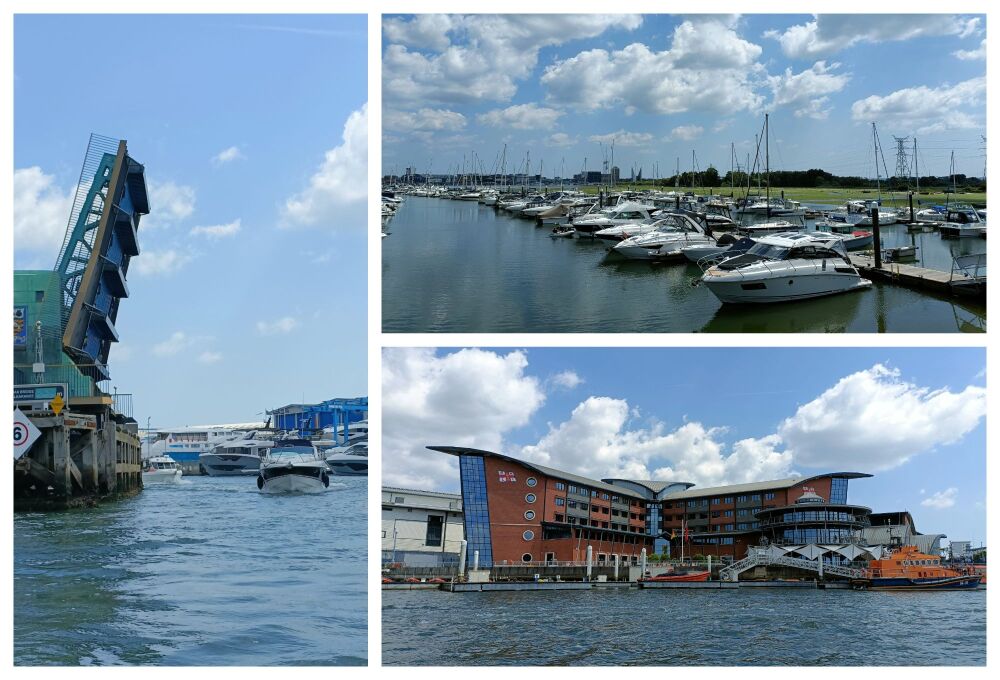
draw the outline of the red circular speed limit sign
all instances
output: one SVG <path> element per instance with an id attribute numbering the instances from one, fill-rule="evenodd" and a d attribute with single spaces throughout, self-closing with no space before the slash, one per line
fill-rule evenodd
<path id="1" fill-rule="evenodd" d="M 13 430 L 14 440 L 14 445 L 18 446 L 24 443 L 29 438 L 29 432 L 27 426 L 23 423 L 15 422 Z"/>

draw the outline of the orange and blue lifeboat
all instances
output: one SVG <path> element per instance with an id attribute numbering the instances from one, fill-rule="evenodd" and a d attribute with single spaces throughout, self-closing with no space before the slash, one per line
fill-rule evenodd
<path id="1" fill-rule="evenodd" d="M 975 589 L 980 585 L 981 575 L 977 573 L 967 574 L 941 565 L 940 557 L 920 553 L 915 546 L 904 546 L 885 558 L 872 561 L 869 566 L 867 587 L 873 590 L 944 590 Z"/>

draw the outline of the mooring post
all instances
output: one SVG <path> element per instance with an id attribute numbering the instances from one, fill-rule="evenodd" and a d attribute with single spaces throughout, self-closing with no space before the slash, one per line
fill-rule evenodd
<path id="1" fill-rule="evenodd" d="M 479 567 L 479 551 L 475 550 L 473 553 L 473 571 L 478 571 Z"/>
<path id="2" fill-rule="evenodd" d="M 915 223 L 916 221 L 913 203 L 913 193 L 912 191 L 908 193 L 909 210 L 910 212 L 908 223 L 911 224 Z"/>
<path id="3" fill-rule="evenodd" d="M 879 221 L 878 206 L 871 208 L 871 215 L 873 231 L 874 256 L 875 262 L 875 269 L 882 269 L 881 248 Z"/>
<path id="4" fill-rule="evenodd" d="M 823 559 L 821 555 L 819 558 L 819 569 L 818 571 L 819 575 L 819 579 L 822 580 L 824 579 L 824 568 Z"/>
<path id="5" fill-rule="evenodd" d="M 675 210 L 678 211 L 680 210 L 680 195 L 676 195 L 675 198 Z"/>
<path id="6" fill-rule="evenodd" d="M 62 416 L 56 416 L 52 419 L 56 424 L 51 430 L 53 441 L 53 468 L 56 493 L 68 497 L 72 494 L 72 479 L 70 469 L 70 458 L 69 433 Z"/>
<path id="7" fill-rule="evenodd" d="M 640 571 L 641 573 L 640 578 L 644 578 L 647 570 L 647 552 L 645 548 L 643 548 L 640 555 Z"/>
<path id="8" fill-rule="evenodd" d="M 593 550 L 592 546 L 588 545 L 586 553 L 586 581 L 590 581 L 592 576 L 593 554 Z"/>
<path id="9" fill-rule="evenodd" d="M 707 568 L 709 576 L 709 580 L 711 580 L 712 572 L 712 556 L 708 554 L 707 559 Z"/>
<path id="10" fill-rule="evenodd" d="M 84 481 L 84 487 L 87 492 L 99 493 L 99 468 L 95 451 L 95 446 L 96 434 L 92 431 L 88 431 L 81 437 L 82 448 L 80 449 L 81 465 L 81 476 Z"/>
<path id="11" fill-rule="evenodd" d="M 467 566 L 466 562 L 467 556 L 467 540 L 462 539 L 461 544 L 460 550 L 459 569 L 459 576 L 464 578 L 467 572 Z"/>
<path id="12" fill-rule="evenodd" d="M 617 582 L 619 575 L 619 568 L 620 556 L 616 554 L 612 556 L 614 557 L 613 573 L 613 580 Z"/>

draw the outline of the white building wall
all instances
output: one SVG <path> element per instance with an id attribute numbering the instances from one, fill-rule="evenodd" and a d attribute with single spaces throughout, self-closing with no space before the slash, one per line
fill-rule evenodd
<path id="1" fill-rule="evenodd" d="M 456 495 L 388 488 L 383 488 L 381 522 L 383 559 L 392 562 L 422 562 L 455 561 L 461 549 L 461 542 L 464 537 L 464 529 L 460 498 Z M 427 545 L 428 519 L 431 515 L 444 518 L 441 545 Z"/>

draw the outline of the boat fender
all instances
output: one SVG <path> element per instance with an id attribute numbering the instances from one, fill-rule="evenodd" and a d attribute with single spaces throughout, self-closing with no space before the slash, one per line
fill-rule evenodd
<path id="1" fill-rule="evenodd" d="M 329 477 L 327 473 L 322 471 L 321 475 L 321 479 L 324 485 L 324 487 L 329 487 Z"/>
<path id="2" fill-rule="evenodd" d="M 257 478 L 257 485 L 258 489 L 262 489 L 264 484 L 264 481 L 263 477 L 259 475 Z"/>

